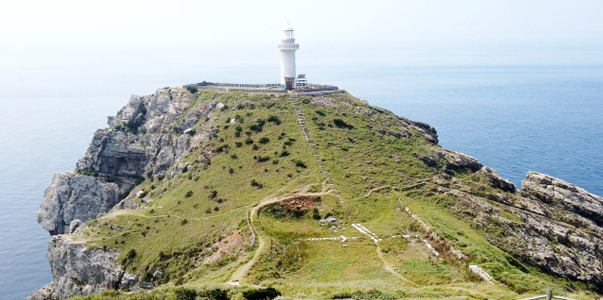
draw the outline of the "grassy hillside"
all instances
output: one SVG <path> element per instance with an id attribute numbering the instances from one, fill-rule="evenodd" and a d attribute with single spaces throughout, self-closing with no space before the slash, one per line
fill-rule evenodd
<path id="1" fill-rule="evenodd" d="M 156 282 L 160 288 L 150 294 L 126 296 L 110 292 L 87 298 L 96 299 L 146 297 L 150 299 L 165 297 L 179 298 L 183 288 L 191 288 L 204 295 L 201 291 L 218 288 L 227 289 L 230 297 L 241 298 L 241 291 L 256 286 L 271 286 L 290 298 L 442 298 L 456 296 L 475 298 L 514 299 L 542 293 L 548 286 L 562 294 L 587 288 L 580 284 L 552 277 L 521 263 L 488 242 L 487 236 L 501 234 L 473 226 L 449 208 L 451 198 L 443 195 L 442 189 L 492 191 L 482 176 L 469 170 L 457 170 L 442 184 L 434 184 L 434 174 L 441 174 L 441 166 L 427 167 L 419 158 L 440 147 L 428 140 L 419 128 L 387 111 L 373 107 L 345 93 L 316 97 L 296 98 L 319 156 L 315 158 L 298 122 L 290 97 L 204 91 L 196 94 L 194 105 L 221 103 L 225 106 L 198 122 L 191 134 L 211 133 L 207 139 L 164 175 L 146 179 L 131 192 L 129 196 L 143 208 L 135 210 L 115 210 L 99 219 L 88 222 L 89 228 L 78 237 L 90 246 L 121 249 L 120 265 L 144 280 Z M 494 284 L 487 283 L 468 269 L 469 263 L 478 265 L 494 277 Z M 433 229 L 432 237 L 404 209 L 409 209 Z M 317 163 L 322 162 L 338 193 L 330 187 Z M 380 240 L 376 242 L 351 224 L 361 224 Z M 325 226 L 318 221 L 332 216 L 338 220 Z M 467 258 L 459 259 L 453 255 L 452 248 L 461 250 Z M 440 255 L 436 257 L 424 243 L 426 238 Z M 253 242 L 250 223 L 257 237 Z M 573 294 L 582 298 L 588 295 Z"/>

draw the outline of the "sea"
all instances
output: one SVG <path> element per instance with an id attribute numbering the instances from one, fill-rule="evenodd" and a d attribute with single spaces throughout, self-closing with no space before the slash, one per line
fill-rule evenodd
<path id="1" fill-rule="evenodd" d="M 437 129 L 440 143 L 444 147 L 473 156 L 519 186 L 528 171 L 543 172 L 575 184 L 598 195 L 603 195 L 603 65 L 574 65 L 432 66 L 386 66 L 349 68 L 350 62 L 324 70 L 317 66 L 305 69 L 310 82 L 334 84 L 342 87 L 355 96 L 412 120 L 428 123 Z M 178 70 L 161 73 L 118 76 L 88 79 L 72 78 L 79 89 L 70 88 L 67 84 L 42 87 L 35 84 L 28 84 L 20 90 L 4 88 L 0 98 L 0 299 L 23 299 L 52 280 L 46 252 L 50 235 L 37 224 L 36 215 L 45 190 L 50 184 L 54 173 L 73 171 L 77 160 L 83 156 L 95 130 L 106 126 L 106 117 L 114 114 L 129 100 L 129 94 L 151 94 L 157 88 L 203 81 L 272 82 L 279 69 L 252 65 L 240 70 L 232 66 L 223 70 L 217 65 L 202 72 L 173 76 Z"/>

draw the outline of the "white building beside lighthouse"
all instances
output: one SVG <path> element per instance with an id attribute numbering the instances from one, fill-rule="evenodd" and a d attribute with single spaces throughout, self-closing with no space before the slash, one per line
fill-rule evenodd
<path id="1" fill-rule="evenodd" d="M 281 42 L 277 46 L 281 53 L 281 80 L 280 78 L 281 87 L 288 90 L 297 89 L 296 74 L 295 55 L 295 51 L 299 49 L 299 44 L 295 43 L 294 32 L 293 28 L 287 23 L 282 29 Z"/>

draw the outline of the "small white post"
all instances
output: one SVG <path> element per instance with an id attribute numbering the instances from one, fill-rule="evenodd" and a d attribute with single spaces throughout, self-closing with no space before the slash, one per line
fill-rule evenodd
<path id="1" fill-rule="evenodd" d="M 552 294 L 552 290 L 549 288 L 547 288 L 546 291 L 546 300 L 552 300 L 553 295 Z"/>

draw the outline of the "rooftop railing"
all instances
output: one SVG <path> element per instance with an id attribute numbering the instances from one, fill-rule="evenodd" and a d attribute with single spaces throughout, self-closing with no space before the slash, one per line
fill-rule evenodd
<path id="1" fill-rule="evenodd" d="M 250 84 L 228 83 L 200 82 L 195 84 L 184 85 L 185 88 L 192 87 L 203 90 L 216 90 L 230 92 L 266 93 L 273 94 L 286 94 L 288 91 L 280 86 L 282 85 L 276 83 L 268 84 Z M 339 92 L 343 92 L 343 90 L 336 86 L 320 84 L 308 83 L 303 85 L 299 85 L 295 91 L 298 94 L 314 95 L 321 94 Z"/>
<path id="2" fill-rule="evenodd" d="M 279 49 L 299 49 L 299 44 L 278 44 L 277 47 Z"/>

